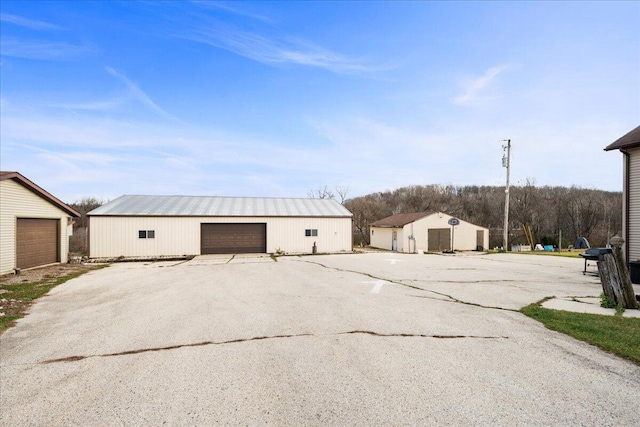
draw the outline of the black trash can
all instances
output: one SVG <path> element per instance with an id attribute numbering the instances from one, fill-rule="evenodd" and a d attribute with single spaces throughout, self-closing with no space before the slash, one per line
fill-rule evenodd
<path id="1" fill-rule="evenodd" d="M 640 260 L 636 261 L 632 261 L 629 263 L 629 267 L 631 282 L 634 284 L 640 284 Z"/>

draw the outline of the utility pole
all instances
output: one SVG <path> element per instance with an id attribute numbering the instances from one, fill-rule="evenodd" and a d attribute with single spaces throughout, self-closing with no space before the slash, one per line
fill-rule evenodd
<path id="1" fill-rule="evenodd" d="M 508 241 L 509 207 L 509 192 L 510 186 L 509 182 L 510 174 L 510 155 L 511 145 L 510 138 L 506 140 L 502 140 L 502 142 L 507 142 L 507 144 L 503 146 L 503 152 L 502 165 L 507 169 L 506 176 L 505 200 L 504 217 L 503 242 L 503 247 L 505 251 L 508 251 Z"/>

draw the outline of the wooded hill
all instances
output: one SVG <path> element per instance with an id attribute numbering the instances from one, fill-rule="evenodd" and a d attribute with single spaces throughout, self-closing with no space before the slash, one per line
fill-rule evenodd
<path id="1" fill-rule="evenodd" d="M 560 230 L 562 234 L 562 247 L 566 248 L 574 243 L 578 236 L 585 236 L 592 246 L 605 246 L 608 236 L 622 233 L 622 193 L 574 187 L 537 187 L 530 181 L 521 186 L 510 186 L 509 244 L 527 244 L 523 227 L 531 227 L 534 243 L 558 245 Z M 447 213 L 461 219 L 490 229 L 490 248 L 502 247 L 503 234 L 505 187 L 490 186 L 417 185 L 367 195 L 346 200 L 344 204 L 354 215 L 355 245 L 369 243 L 369 224 L 392 214 L 426 211 Z"/>

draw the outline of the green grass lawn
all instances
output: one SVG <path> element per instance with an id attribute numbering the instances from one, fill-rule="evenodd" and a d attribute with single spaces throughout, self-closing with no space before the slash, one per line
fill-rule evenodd
<path id="1" fill-rule="evenodd" d="M 576 251 L 570 251 L 572 252 L 566 251 L 561 252 L 545 251 L 540 251 L 518 252 L 506 252 L 512 254 L 516 254 L 525 256 L 526 255 L 531 255 L 554 256 L 559 257 L 578 258 L 582 259 L 579 254 L 586 252 L 583 250 L 578 250 Z M 488 254 L 501 253 L 506 253 L 499 251 L 487 251 Z"/>
<path id="2" fill-rule="evenodd" d="M 640 318 L 631 318 L 619 316 L 611 316 L 570 312 L 543 308 L 537 304 L 532 304 L 519 310 L 524 314 L 543 323 L 549 329 L 563 333 L 596 346 L 604 350 L 622 357 L 640 365 Z"/>
<path id="3" fill-rule="evenodd" d="M 577 258 L 581 258 L 579 253 L 584 253 L 584 251 L 576 252 L 575 251 L 569 252 L 565 252 L 539 251 L 533 251 L 529 252 L 513 252 L 522 255 L 536 255 L 553 256 L 562 257 Z"/>
<path id="4" fill-rule="evenodd" d="M 580 251 L 574 251 L 570 252 L 566 251 L 561 252 L 545 251 L 540 251 L 518 252 L 508 252 L 508 253 L 521 255 L 525 256 L 526 255 L 534 255 L 551 256 L 562 257 L 577 258 L 581 258 L 579 253 L 583 253 L 586 251 L 582 250 Z"/>

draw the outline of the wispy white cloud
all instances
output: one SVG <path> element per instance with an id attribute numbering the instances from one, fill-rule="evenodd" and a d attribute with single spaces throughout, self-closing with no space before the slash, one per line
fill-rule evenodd
<path id="1" fill-rule="evenodd" d="M 21 16 L 3 13 L 4 14 L 0 14 L 0 21 L 28 28 L 34 30 L 64 30 L 64 28 L 57 25 L 46 22 L 29 19 Z"/>
<path id="2" fill-rule="evenodd" d="M 180 121 L 180 120 L 163 109 L 159 106 L 141 89 L 124 75 L 110 67 L 106 67 L 107 72 L 122 81 L 126 86 L 130 95 L 135 99 L 150 109 L 158 115 L 167 119 L 175 121 Z"/>
<path id="3" fill-rule="evenodd" d="M 127 99 L 124 97 L 120 97 L 107 100 L 99 101 L 94 101 L 82 103 L 65 103 L 47 104 L 48 107 L 58 108 L 75 111 L 77 110 L 82 111 L 106 111 L 111 110 L 125 104 Z"/>
<path id="4" fill-rule="evenodd" d="M 183 38 L 217 47 L 265 64 L 292 64 L 320 68 L 337 73 L 357 73 L 378 71 L 380 68 L 365 63 L 362 59 L 354 58 L 331 51 L 303 40 L 287 37 L 270 37 L 245 31 L 226 25 L 212 23 L 214 25 L 204 25 L 185 34 Z"/>
<path id="5" fill-rule="evenodd" d="M 2 118 L 2 163 L 4 168 L 20 171 L 35 181 L 54 183 L 49 190 L 65 200 L 71 201 L 87 195 L 111 199 L 125 193 L 305 197 L 309 189 L 324 185 L 344 184 L 352 189 L 352 196 L 409 185 L 439 183 L 444 184 L 500 185 L 504 182 L 500 162 L 502 150 L 499 140 L 507 136 L 513 139 L 512 178 L 515 182 L 534 175 L 540 185 L 558 184 L 544 174 L 532 175 L 536 172 L 562 168 L 569 161 L 585 167 L 569 169 L 565 182 L 614 189 L 619 180 L 613 173 L 609 183 L 587 181 L 580 171 L 588 168 L 613 169 L 620 166 L 618 156 L 601 153 L 599 157 L 583 147 L 577 149 L 570 143 L 581 140 L 582 130 L 567 132 L 566 123 L 561 129 L 541 125 L 483 130 L 471 125 L 459 125 L 454 132 L 435 132 L 429 129 L 373 119 L 365 116 L 347 117 L 321 117 L 307 121 L 320 141 L 316 144 L 287 146 L 268 138 L 249 138 L 241 134 L 208 127 L 199 128 L 168 122 L 152 124 L 134 120 L 107 120 L 87 114 L 35 115 L 28 110 L 12 111 Z M 594 135 L 588 141 L 600 147 L 613 138 L 601 129 L 586 129 Z M 392 153 L 412 153 L 398 161 Z"/>
<path id="6" fill-rule="evenodd" d="M 63 59 L 88 53 L 93 50 L 87 46 L 70 44 L 63 42 L 32 40 L 22 40 L 3 37 L 0 41 L 0 55 L 27 59 L 48 60 Z"/>
<path id="7" fill-rule="evenodd" d="M 485 92 L 486 94 L 486 89 L 491 86 L 498 76 L 509 68 L 511 68 L 507 65 L 502 65 L 487 69 L 483 75 L 469 81 L 466 85 L 464 92 L 451 100 L 455 104 L 465 106 L 469 105 L 480 99 Z"/>
<path id="8" fill-rule="evenodd" d="M 231 13 L 240 16 L 249 18 L 255 20 L 270 24 L 274 24 L 274 20 L 266 16 L 249 11 L 245 8 L 236 7 L 243 3 L 235 2 L 233 6 L 228 2 L 195 0 L 192 3 L 203 8 L 212 9 L 216 9 Z"/>

